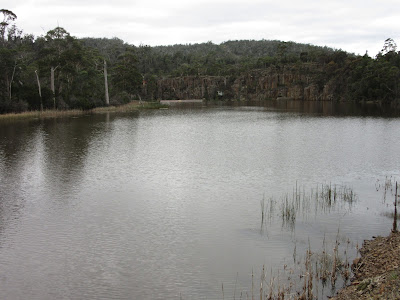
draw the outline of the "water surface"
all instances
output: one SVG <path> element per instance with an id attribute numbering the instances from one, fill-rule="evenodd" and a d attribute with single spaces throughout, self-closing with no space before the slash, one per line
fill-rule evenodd
<path id="1" fill-rule="evenodd" d="M 299 258 L 310 244 L 313 249 L 321 247 L 323 238 L 333 241 L 339 232 L 343 240 L 351 239 L 349 255 L 356 255 L 356 244 L 374 235 L 389 234 L 392 220 L 382 214 L 393 211 L 390 191 L 385 202 L 382 187 L 385 181 L 399 179 L 400 119 L 395 117 L 378 117 L 352 111 L 321 108 L 313 111 L 285 104 L 286 107 L 192 107 L 145 111 L 129 114 L 108 114 L 49 120 L 0 124 L 0 299 L 222 299 L 251 295 L 251 272 L 258 279 L 263 265 L 274 272 L 293 262 L 294 247 Z M 294 229 L 283 226 L 278 210 L 285 195 L 291 195 L 296 185 L 308 193 L 322 183 L 350 187 L 357 195 L 357 202 L 324 211 L 311 211 L 296 218 Z M 276 200 L 275 211 L 266 226 L 261 227 L 261 201 L 271 197 Z"/>

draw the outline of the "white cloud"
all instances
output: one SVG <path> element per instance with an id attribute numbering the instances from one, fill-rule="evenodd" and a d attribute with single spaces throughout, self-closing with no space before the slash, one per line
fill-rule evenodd
<path id="1" fill-rule="evenodd" d="M 371 55 L 375 55 L 387 37 L 399 38 L 400 1 L 390 0 L 355 0 L 309 1 L 234 0 L 206 0 L 188 1 L 172 0 L 168 1 L 156 0 L 139 1 L 117 0 L 112 1 L 84 0 L 62 0 L 58 1 L 42 0 L 27 1 L 15 0 L 8 8 L 18 15 L 17 25 L 27 33 L 42 34 L 59 25 L 75 36 L 118 37 L 130 43 L 136 44 L 143 43 L 153 45 L 212 41 L 217 42 L 238 39 L 279 39 L 328 46 L 362 54 L 368 49 Z"/>

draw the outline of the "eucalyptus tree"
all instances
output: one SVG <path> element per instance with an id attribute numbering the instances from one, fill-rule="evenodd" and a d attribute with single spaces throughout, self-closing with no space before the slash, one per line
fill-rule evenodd
<path id="1" fill-rule="evenodd" d="M 50 71 L 50 87 L 52 94 L 54 109 L 56 106 L 56 97 L 61 95 L 64 100 L 68 102 L 69 100 L 76 75 L 82 67 L 82 47 L 78 41 L 73 37 L 62 27 L 56 27 L 55 29 L 48 31 L 44 38 L 45 42 L 43 46 L 40 50 L 40 63 L 42 75 L 48 74 L 46 69 Z"/>
<path id="2" fill-rule="evenodd" d="M 127 93 L 130 101 L 134 97 L 132 96 L 137 95 L 139 99 L 141 99 L 140 90 L 142 83 L 144 83 L 144 77 L 138 70 L 138 60 L 135 51 L 132 47 L 128 47 L 125 52 L 118 57 L 116 64 L 112 70 L 112 79 L 114 88 L 118 91 Z"/>
<path id="3" fill-rule="evenodd" d="M 10 101 L 14 99 L 19 102 L 21 101 L 25 101 L 27 97 L 20 92 L 32 83 L 33 80 L 32 65 L 35 65 L 34 60 L 35 60 L 33 50 L 34 39 L 33 35 L 26 35 L 14 25 L 8 30 L 7 47 L 5 51 L 11 53 L 12 71 L 10 69 L 11 76 L 9 81 L 8 96 Z"/>
<path id="4" fill-rule="evenodd" d="M 0 13 L 4 14 L 3 15 L 3 20 L 0 24 L 0 33 L 2 41 L 3 46 L 4 45 L 6 41 L 5 39 L 7 28 L 10 24 L 12 22 L 16 20 L 17 18 L 16 13 L 15 15 L 12 11 L 5 9 L 0 9 Z"/>
<path id="5" fill-rule="evenodd" d="M 17 19 L 17 16 L 11 11 L 2 8 L 0 11 L 3 15 L 3 20 L 0 24 L 0 33 L 1 37 L 0 48 L 0 112 L 3 112 L 11 110 L 20 110 L 24 107 L 14 93 L 15 89 L 23 85 L 22 77 L 24 68 L 28 62 L 29 53 L 31 49 L 28 50 L 32 36 L 22 34 L 22 30 L 18 29 L 16 25 L 12 23 Z"/>
<path id="6" fill-rule="evenodd" d="M 397 48 L 397 44 L 395 42 L 392 38 L 387 38 L 385 41 L 384 45 L 381 51 L 384 54 L 386 54 L 390 52 L 396 52 Z"/>
<path id="7" fill-rule="evenodd" d="M 84 46 L 93 49 L 97 49 L 99 57 L 101 57 L 102 70 L 104 86 L 104 92 L 105 104 L 108 105 L 110 104 L 110 100 L 109 89 L 112 90 L 112 85 L 110 88 L 109 77 L 113 76 L 112 70 L 117 63 L 120 57 L 125 51 L 126 47 L 133 47 L 128 45 L 122 40 L 118 38 L 106 39 L 108 38 L 83 38 L 81 40 Z M 115 82 L 111 78 L 110 82 Z M 111 69 L 111 72 L 108 70 Z"/>
<path id="8" fill-rule="evenodd" d="M 46 55 L 47 60 L 50 65 L 50 88 L 53 94 L 53 102 L 54 110 L 56 105 L 55 100 L 55 72 L 61 65 L 61 56 L 67 47 L 68 41 L 66 40 L 70 37 L 68 32 L 64 28 L 56 27 L 55 29 L 48 31 L 45 37 L 47 43 L 47 47 L 46 47 L 44 52 Z"/>
<path id="9" fill-rule="evenodd" d="M 105 60 L 98 50 L 90 47 L 83 47 L 83 53 L 82 70 L 78 73 L 78 77 L 76 81 L 75 90 L 78 95 L 83 101 L 88 101 L 85 106 L 100 106 L 104 105 L 103 97 L 106 93 L 105 104 L 109 106 L 108 91 L 108 79 L 107 70 L 104 65 Z"/>

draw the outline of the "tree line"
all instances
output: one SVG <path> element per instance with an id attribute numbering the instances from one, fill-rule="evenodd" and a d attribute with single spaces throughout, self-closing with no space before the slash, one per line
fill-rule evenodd
<path id="1" fill-rule="evenodd" d="M 65 109 L 74 108 L 87 109 L 111 104 L 115 105 L 122 104 L 135 100 L 157 100 L 158 80 L 169 77 L 196 76 L 226 76 L 231 80 L 249 72 L 288 65 L 314 64 L 318 69 L 323 68 L 323 75 L 317 80 L 321 90 L 327 82 L 333 82 L 336 88 L 335 99 L 354 101 L 380 100 L 386 102 L 398 101 L 400 97 L 399 91 L 400 71 L 400 54 L 393 39 L 387 39 L 380 53 L 374 59 L 366 55 L 360 56 L 326 47 L 274 40 L 251 40 L 229 41 L 220 44 L 208 43 L 150 47 L 146 45 L 131 45 L 117 38 L 74 38 L 68 31 L 61 27 L 57 27 L 38 37 L 25 33 L 16 26 L 17 16 L 12 11 L 0 9 L 3 20 L 0 25 L 0 113 L 45 109 Z"/>

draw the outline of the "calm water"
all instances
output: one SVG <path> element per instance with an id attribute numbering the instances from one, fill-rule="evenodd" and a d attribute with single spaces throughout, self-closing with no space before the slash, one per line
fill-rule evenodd
<path id="1" fill-rule="evenodd" d="M 223 299 L 251 295 L 251 276 L 258 283 L 263 264 L 268 274 L 282 272 L 283 265 L 294 264 L 294 248 L 300 260 L 309 244 L 316 252 L 322 245 L 322 239 L 332 242 L 340 231 L 340 239 L 353 241 L 347 246 L 349 258 L 356 256 L 356 245 L 373 235 L 388 234 L 393 221 L 383 214 L 392 212 L 393 198 L 390 191 L 385 202 L 382 186 L 387 176 L 392 181 L 400 178 L 400 118 L 370 116 L 353 108 L 319 107 L 311 112 L 308 107 L 284 105 L 283 109 L 247 106 L 242 107 L 178 108 L 119 115 L 109 114 L 52 120 L 0 124 L 0 299 Z M 335 184 L 351 188 L 358 196 L 352 205 L 340 205 L 329 210 L 311 209 L 298 215 L 295 224 L 289 228 L 283 225 L 279 210 L 285 195 L 292 195 L 296 185 L 304 192 L 316 191 L 318 184 Z M 261 201 L 273 197 L 276 209 L 270 213 L 267 224 L 261 227 Z"/>

